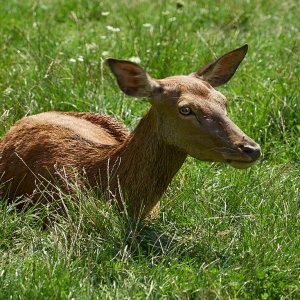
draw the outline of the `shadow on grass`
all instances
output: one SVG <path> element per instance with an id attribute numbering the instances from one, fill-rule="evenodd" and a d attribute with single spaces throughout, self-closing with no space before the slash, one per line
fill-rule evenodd
<path id="1" fill-rule="evenodd" d="M 0 223 L 2 230 L 2 239 L 10 242 L 1 246 L 8 249 L 19 237 L 26 228 L 42 236 L 48 235 L 48 239 L 58 244 L 60 248 L 66 249 L 66 253 L 72 252 L 75 259 L 83 259 L 77 253 L 85 253 L 92 258 L 94 253 L 101 252 L 103 256 L 113 259 L 124 256 L 124 251 L 131 260 L 142 259 L 159 262 L 163 262 L 170 259 L 183 260 L 187 259 L 200 261 L 206 259 L 213 253 L 208 253 L 209 249 L 199 240 L 192 240 L 190 235 L 183 232 L 171 224 L 166 224 L 160 220 L 147 220 L 133 221 L 126 213 L 118 211 L 117 207 L 108 205 L 91 194 L 79 193 L 74 201 L 74 196 L 65 194 L 53 203 L 49 203 L 42 207 L 38 205 L 32 205 L 27 198 L 21 200 L 25 205 L 20 210 L 20 201 L 7 204 L 3 199 L 0 204 Z M 27 242 L 22 238 L 23 243 Z M 209 260 L 214 259 L 212 256 Z"/>

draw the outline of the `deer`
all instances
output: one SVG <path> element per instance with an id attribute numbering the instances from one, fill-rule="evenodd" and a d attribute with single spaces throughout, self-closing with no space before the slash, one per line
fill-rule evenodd
<path id="1" fill-rule="evenodd" d="M 24 117 L 15 123 L 0 142 L 0 177 L 2 182 L 1 195 L 6 199 L 11 200 L 26 196 L 36 203 L 40 196 L 38 185 L 45 184 L 60 176 L 59 170 L 63 170 L 69 180 L 76 178 L 74 170 L 83 175 L 92 189 L 98 189 L 116 204 L 120 210 L 126 209 L 130 216 L 146 218 L 159 202 L 171 181 L 189 155 L 199 160 L 223 163 L 239 169 L 245 169 L 253 165 L 261 155 L 261 148 L 256 142 L 245 134 L 227 115 L 227 101 L 224 95 L 214 88 L 229 82 L 248 51 L 247 44 L 220 57 L 189 75 L 170 76 L 163 79 L 154 79 L 138 64 L 125 60 L 109 58 L 107 63 L 120 88 L 125 94 L 135 98 L 147 98 L 151 107 L 131 133 L 122 123 L 109 116 L 91 112 L 68 112 L 52 111 Z"/>

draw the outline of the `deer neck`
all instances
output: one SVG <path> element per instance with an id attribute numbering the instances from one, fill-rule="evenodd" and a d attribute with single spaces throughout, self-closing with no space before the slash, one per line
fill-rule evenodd
<path id="1" fill-rule="evenodd" d="M 114 168 L 116 169 L 113 173 L 110 190 L 114 192 L 117 199 L 125 201 L 131 214 L 143 216 L 147 215 L 157 203 L 176 173 L 182 165 L 187 155 L 174 146 L 168 145 L 161 139 L 158 127 L 158 117 L 154 108 L 151 108 L 149 112 L 144 116 L 134 131 L 125 142 L 113 155 Z"/>

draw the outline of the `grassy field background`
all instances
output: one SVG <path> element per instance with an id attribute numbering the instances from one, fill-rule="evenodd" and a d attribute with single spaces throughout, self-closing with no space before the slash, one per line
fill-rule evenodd
<path id="1" fill-rule="evenodd" d="M 139 60 L 152 76 L 159 78 L 177 74 L 189 74 L 214 58 L 244 44 L 249 43 L 248 55 L 229 84 L 219 89 L 228 97 L 230 117 L 248 134 L 261 144 L 264 159 L 248 170 L 240 171 L 224 165 L 205 163 L 189 158 L 174 179 L 162 201 L 162 207 L 159 219 L 137 226 L 116 212 L 109 209 L 93 196 L 78 192 L 79 203 L 75 204 L 67 195 L 61 197 L 69 207 L 69 218 L 59 220 L 53 228 L 44 231 L 41 225 L 43 216 L 52 212 L 38 208 L 17 213 L 14 206 L 0 202 L 0 299 L 300 299 L 300 50 L 300 7 L 298 1 L 287 0 L 257 1 L 184 1 L 179 4 L 174 1 L 40 0 L 0 1 L 0 136 L 4 135 L 13 123 L 23 116 L 50 110 L 91 111 L 106 113 L 123 121 L 132 130 L 149 107 L 147 102 L 126 97 L 119 90 L 104 61 L 106 57 Z"/>

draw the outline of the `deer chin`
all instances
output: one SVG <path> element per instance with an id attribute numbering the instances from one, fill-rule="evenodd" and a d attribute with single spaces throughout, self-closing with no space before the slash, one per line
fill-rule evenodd
<path id="1" fill-rule="evenodd" d="M 231 166 L 237 169 L 246 169 L 250 167 L 256 163 L 256 160 L 250 161 L 251 162 L 247 161 L 244 161 L 230 160 L 225 161 Z"/>

